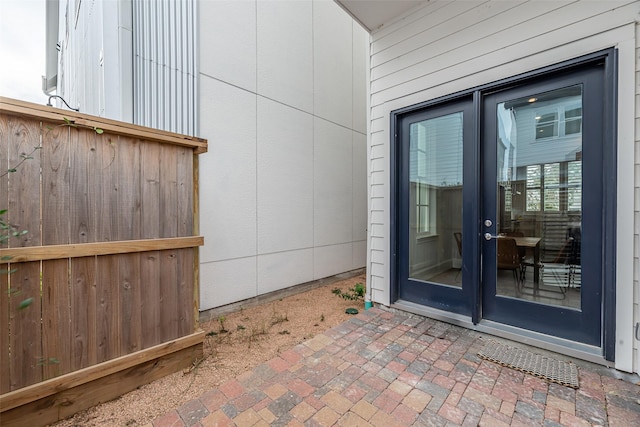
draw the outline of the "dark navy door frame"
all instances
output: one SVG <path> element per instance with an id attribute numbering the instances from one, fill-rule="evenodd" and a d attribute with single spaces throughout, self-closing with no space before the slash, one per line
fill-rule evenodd
<path id="1" fill-rule="evenodd" d="M 616 112 L 617 98 L 617 51 L 612 48 L 543 68 L 425 102 L 392 111 L 390 115 L 390 133 L 391 137 L 390 152 L 390 249 L 391 301 L 395 303 L 400 297 L 399 290 L 401 283 L 399 263 L 404 261 L 399 259 L 400 237 L 402 223 L 400 213 L 402 199 L 400 178 L 402 129 L 402 120 L 412 114 L 448 103 L 471 99 L 474 114 L 472 126 L 474 130 L 471 136 L 472 142 L 468 148 L 466 140 L 464 154 L 465 176 L 463 186 L 463 209 L 465 213 L 462 232 L 477 239 L 463 239 L 463 282 L 474 284 L 468 292 L 471 321 L 476 325 L 482 318 L 482 290 L 480 286 L 481 268 L 481 191 L 483 169 L 480 150 L 483 127 L 483 98 L 498 91 L 555 77 L 564 74 L 570 74 L 590 65 L 600 65 L 603 70 L 603 116 L 602 191 L 602 237 L 601 258 L 602 298 L 601 345 L 604 358 L 610 361 L 615 360 L 615 314 L 616 204 L 617 139 L 616 130 L 617 116 Z M 467 174 L 473 174 L 477 179 L 467 179 Z"/>

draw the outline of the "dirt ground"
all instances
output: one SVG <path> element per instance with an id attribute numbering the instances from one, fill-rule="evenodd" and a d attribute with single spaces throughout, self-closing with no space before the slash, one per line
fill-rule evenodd
<path id="1" fill-rule="evenodd" d="M 170 375 L 124 395 L 117 399 L 91 408 L 53 425 L 57 427 L 94 426 L 142 426 L 230 379 L 276 356 L 281 352 L 307 340 L 322 332 L 347 320 L 351 315 L 345 313 L 346 309 L 351 307 L 364 310 L 363 299 L 356 301 L 344 299 L 332 292 L 336 287 L 346 293 L 358 283 L 365 284 L 365 275 L 328 283 L 315 289 L 256 306 L 244 308 L 199 325 L 207 333 L 204 344 L 204 360 L 191 369 Z"/>

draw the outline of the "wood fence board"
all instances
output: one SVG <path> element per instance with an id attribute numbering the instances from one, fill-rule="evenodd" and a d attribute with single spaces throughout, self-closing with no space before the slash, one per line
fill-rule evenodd
<path id="1" fill-rule="evenodd" d="M 71 351 L 71 358 L 72 370 L 78 370 L 97 363 L 96 344 L 96 298 L 95 275 L 96 262 L 95 257 L 84 257 L 71 260 L 71 295 L 72 335 L 73 339 Z"/>
<path id="2" fill-rule="evenodd" d="M 141 146 L 141 181 L 142 203 L 141 209 L 142 225 L 141 229 L 143 238 L 160 238 L 160 162 L 161 156 L 159 144 L 149 143 Z M 160 343 L 160 315 L 162 308 L 161 304 L 160 277 L 160 251 L 144 253 L 141 257 L 140 281 L 144 289 L 141 305 L 142 323 L 141 327 L 143 348 L 147 348 Z"/>
<path id="3" fill-rule="evenodd" d="M 97 359 L 99 363 L 121 356 L 119 338 L 120 325 L 119 320 L 119 261 L 118 257 L 111 255 L 97 257 L 96 280 L 96 321 Z M 102 214 L 97 215 L 97 239 L 100 243 L 118 240 L 118 218 L 121 214 L 118 197 L 119 184 L 119 164 L 117 160 L 117 152 L 120 148 L 118 144 L 119 140 L 117 136 L 105 132 L 100 135 L 95 133 L 96 147 L 98 152 L 100 173 L 96 175 L 98 179 L 93 184 L 100 188 L 99 197 L 96 202 L 98 211 Z M 123 183 L 123 187 L 129 187 L 129 183 Z"/>
<path id="4" fill-rule="evenodd" d="M 193 172 L 194 156 L 191 150 L 182 148 L 177 151 L 177 186 L 178 190 L 177 194 L 178 218 L 178 236 L 194 236 L 193 224 L 194 218 L 194 205 Z"/>
<path id="5" fill-rule="evenodd" d="M 140 150 L 141 144 L 139 140 L 132 138 L 121 137 L 115 142 L 117 159 L 119 165 L 117 173 L 118 175 L 118 192 L 117 201 L 119 208 L 117 236 L 117 240 L 138 240 L 142 238 L 141 225 L 141 154 Z"/>
<path id="6" fill-rule="evenodd" d="M 172 250 L 161 252 L 160 273 L 160 297 L 162 312 L 160 319 L 160 338 L 162 342 L 178 338 L 179 309 L 178 304 L 178 251 Z M 162 145 L 160 155 L 160 211 L 160 237 L 178 237 L 178 211 L 177 178 L 177 147 Z"/>
<path id="7" fill-rule="evenodd" d="M 9 204 L 8 191 L 8 180 L 9 158 L 9 118 L 5 116 L 0 116 L 0 210 L 4 210 L 8 208 Z M 0 248 L 4 246 L 0 241 Z"/>
<path id="8" fill-rule="evenodd" d="M 11 350 L 10 371 L 11 390 L 13 390 L 43 381 L 43 371 L 41 362 L 42 350 L 41 308 L 40 287 L 40 262 L 25 263 L 11 264 L 16 271 L 10 275 L 9 280 L 11 289 L 9 309 L 10 323 L 10 346 Z M 26 306 L 27 301 L 32 301 Z"/>
<path id="9" fill-rule="evenodd" d="M 57 126 L 46 121 L 43 125 L 42 148 L 41 152 L 43 173 L 42 174 L 43 188 L 42 201 L 44 214 L 42 218 L 43 244 L 47 245 L 70 244 L 70 163 L 70 153 L 69 138 L 70 128 L 66 126 Z"/>
<path id="10" fill-rule="evenodd" d="M 17 170 L 8 175 L 8 195 L 9 201 L 7 219 L 16 229 L 27 232 L 18 238 L 9 238 L 9 247 L 22 247 L 37 246 L 41 244 L 40 203 L 40 150 L 35 147 L 40 147 L 40 122 L 18 117 L 11 117 L 8 126 L 8 154 L 10 167 Z M 35 262 L 9 264 L 9 268 L 17 270 L 9 276 L 10 300 L 9 306 L 10 326 L 10 356 L 9 371 L 12 390 L 42 381 L 43 370 L 39 360 L 42 354 L 41 305 L 40 290 L 40 262 Z M 22 305 L 31 300 L 27 306 Z"/>
<path id="11" fill-rule="evenodd" d="M 179 290 L 178 271 L 178 266 L 180 251 L 176 250 L 169 250 L 160 252 L 161 261 L 160 266 L 160 298 L 162 314 L 160 324 L 160 338 L 162 342 L 174 339 L 178 337 L 179 314 L 178 299 Z"/>
<path id="12" fill-rule="evenodd" d="M 178 214 L 177 173 L 177 158 L 178 148 L 170 146 L 160 146 L 160 153 L 159 198 L 159 217 L 160 237 L 178 237 Z"/>
<path id="13" fill-rule="evenodd" d="M 195 330 L 193 302 L 195 262 L 194 253 L 198 249 L 178 249 L 179 257 L 177 276 L 178 280 L 177 304 L 178 314 L 178 336 L 183 336 L 192 332 Z"/>
<path id="14" fill-rule="evenodd" d="M 10 319 L 9 315 L 10 311 L 8 284 L 8 278 L 7 274 L 0 273 L 0 394 L 7 393 L 10 389 L 10 375 L 7 374 L 10 372 L 10 367 L 9 350 L 10 346 L 9 335 Z M 0 266 L 1 271 L 6 266 Z"/>
<path id="15" fill-rule="evenodd" d="M 178 228 L 177 232 L 179 236 L 192 236 L 194 232 L 194 192 L 193 188 L 194 172 L 194 162 L 197 158 L 192 151 L 183 148 L 178 150 L 177 155 L 178 217 Z M 180 251 L 177 274 L 178 282 L 177 304 L 179 312 L 178 323 L 178 332 L 179 336 L 192 332 L 195 328 L 193 303 L 195 262 L 194 249 L 186 249 Z"/>
<path id="16" fill-rule="evenodd" d="M 40 123 L 15 117 L 9 121 L 9 164 L 11 168 L 16 168 L 16 172 L 10 173 L 7 177 L 9 181 L 8 186 L 8 193 L 9 201 L 7 217 L 10 223 L 18 229 L 28 231 L 18 238 L 10 238 L 8 247 L 16 247 L 37 246 L 41 244 L 40 203 L 40 151 L 33 148 L 40 146 Z M 24 155 L 33 157 L 27 160 L 23 160 Z"/>
<path id="17" fill-rule="evenodd" d="M 120 305 L 119 284 L 119 274 L 118 270 L 119 266 L 119 260 L 117 255 L 97 256 L 96 283 L 96 328 L 97 350 L 97 364 L 121 356 L 121 346 L 119 340 L 119 333 L 121 329 L 119 321 Z"/>
<path id="18" fill-rule="evenodd" d="M 118 218 L 121 214 L 118 193 L 120 187 L 119 176 L 119 162 L 117 162 L 117 150 L 120 150 L 117 137 L 105 133 L 101 135 L 93 135 L 97 142 L 97 146 L 99 161 L 99 173 L 95 174 L 97 178 L 95 185 L 101 189 L 100 194 L 101 197 L 97 200 L 97 210 L 100 214 L 97 217 L 97 241 L 101 242 L 118 240 Z M 130 183 L 122 183 L 124 188 L 129 187 Z"/>
<path id="19" fill-rule="evenodd" d="M 70 129 L 69 143 L 71 152 L 70 165 L 71 174 L 70 179 L 70 207 L 71 205 L 70 218 L 71 222 L 70 227 L 70 243 L 86 243 L 95 241 L 93 234 L 95 230 L 95 225 L 91 222 L 96 220 L 90 217 L 90 212 L 93 212 L 90 202 L 89 187 L 89 177 L 95 170 L 96 165 L 95 154 L 95 147 L 90 146 L 91 142 L 81 136 L 84 135 L 74 129 Z"/>
<path id="20" fill-rule="evenodd" d="M 71 372 L 71 345 L 72 341 L 71 328 L 71 308 L 69 274 L 69 259 L 42 261 L 42 292 L 43 296 L 42 309 L 43 349 L 43 356 L 46 362 L 43 367 L 43 376 L 45 380 Z"/>
<path id="21" fill-rule="evenodd" d="M 117 159 L 120 166 L 118 170 L 118 204 L 120 211 L 118 218 L 118 240 L 136 240 L 141 238 L 141 197 L 140 148 L 141 144 L 138 139 L 121 136 L 117 142 Z M 118 260 L 119 290 L 120 300 L 119 304 L 120 320 L 120 336 L 121 354 L 127 354 L 139 351 L 142 347 L 141 316 L 141 283 L 140 279 L 141 255 L 137 253 L 119 255 Z"/>
<path id="22" fill-rule="evenodd" d="M 141 254 L 136 253 L 128 255 L 120 255 L 118 268 L 120 291 L 119 289 L 120 337 L 121 354 L 128 354 L 142 349 L 142 323 L 141 310 L 142 300 L 141 296 L 142 292 L 142 284 L 140 280 Z"/>
<path id="23" fill-rule="evenodd" d="M 43 187 L 42 202 L 42 235 L 43 245 L 61 245 L 70 243 L 70 127 L 66 125 L 59 125 L 52 122 L 43 122 L 42 127 L 42 183 Z M 71 372 L 71 346 L 72 342 L 71 327 L 71 308 L 69 274 L 69 259 L 42 261 L 42 299 L 43 357 L 45 361 L 43 368 L 44 380 Z"/>
<path id="24" fill-rule="evenodd" d="M 10 379 L 8 374 L 10 365 L 9 358 L 9 306 L 8 279 L 7 275 L 0 272 L 0 394 L 10 391 Z M 0 119 L 0 210 L 8 209 L 8 180 L 5 175 L 9 167 L 8 156 L 9 140 L 8 117 L 2 116 Z M 0 264 L 0 270 L 6 270 L 8 266 Z M 5 243 L 0 242 L 0 248 L 6 247 Z M 1 216 L 6 219 L 5 215 Z"/>

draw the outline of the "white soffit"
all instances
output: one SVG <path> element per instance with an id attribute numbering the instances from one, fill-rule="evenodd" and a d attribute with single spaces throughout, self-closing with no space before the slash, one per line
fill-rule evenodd
<path id="1" fill-rule="evenodd" d="M 376 30 L 412 9 L 421 4 L 428 3 L 430 0 L 333 0 L 337 3 L 370 32 Z"/>

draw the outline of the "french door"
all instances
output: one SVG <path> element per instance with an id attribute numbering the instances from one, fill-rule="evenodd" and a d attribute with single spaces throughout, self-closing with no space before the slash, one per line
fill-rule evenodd
<path id="1" fill-rule="evenodd" d="M 607 225 L 605 189 L 613 141 L 606 136 L 606 83 L 604 61 L 592 61 L 569 70 L 479 89 L 436 103 L 402 111 L 397 116 L 395 148 L 395 254 L 396 299 L 468 316 L 476 323 L 486 320 L 598 347 L 602 346 L 603 292 L 608 282 L 603 266 L 606 262 L 604 237 Z"/>

